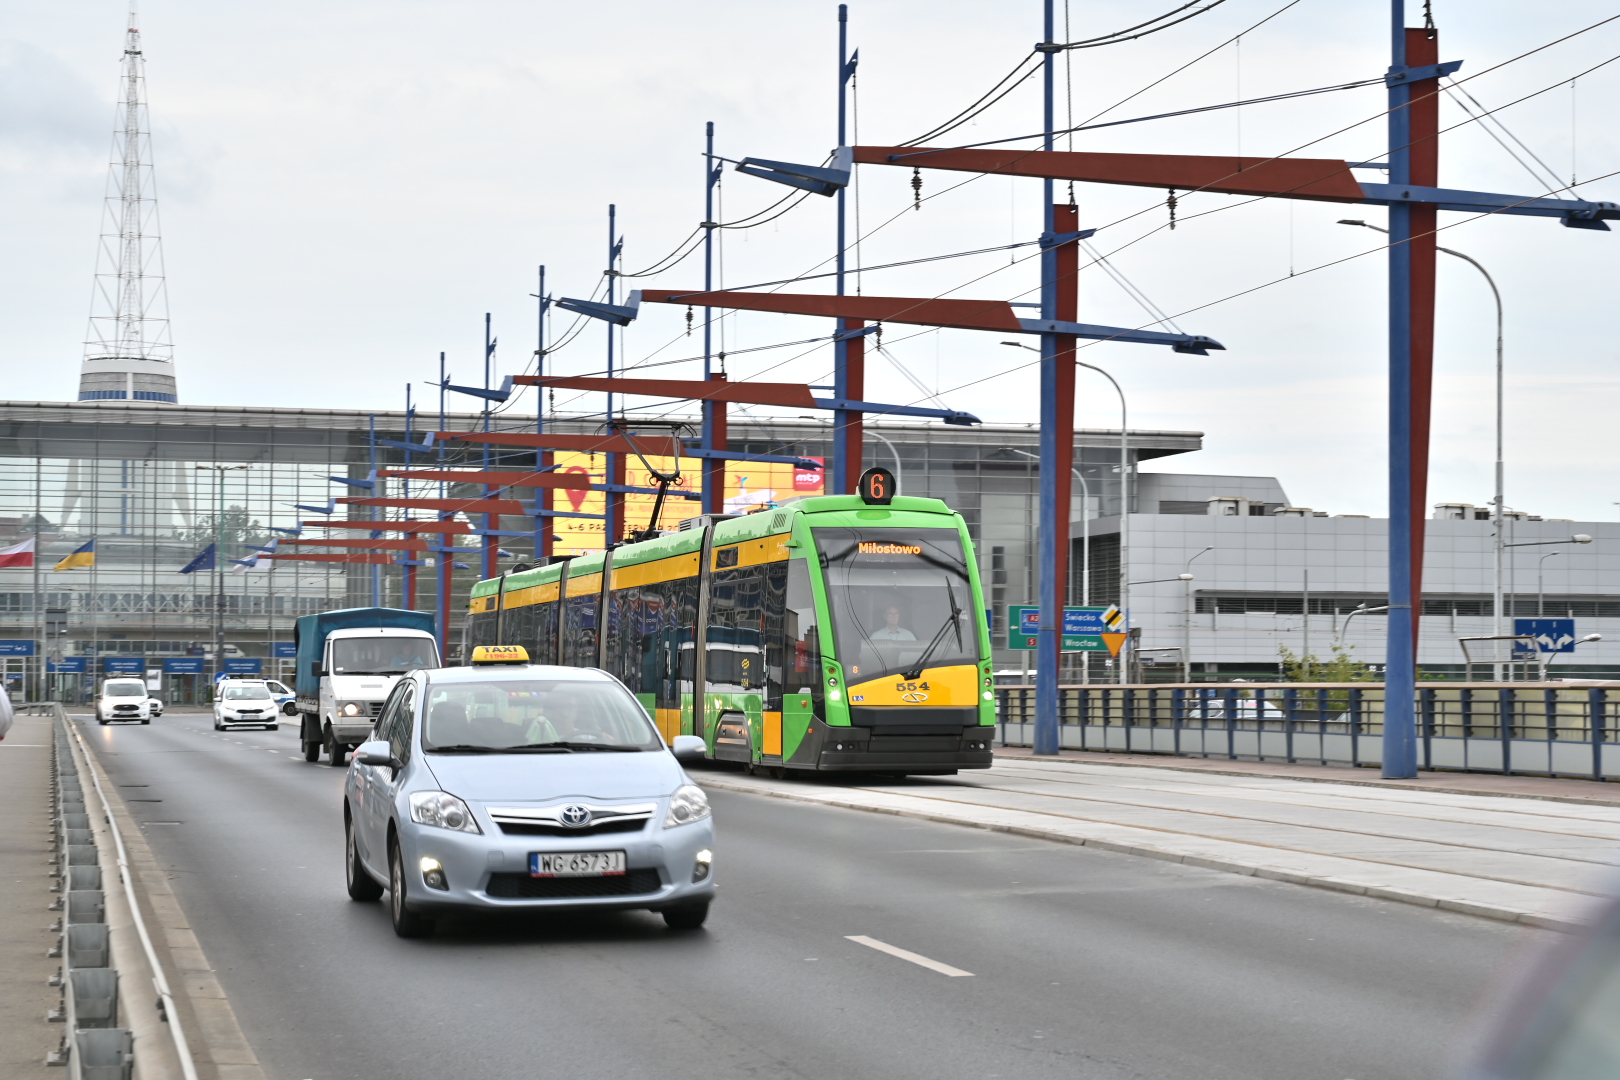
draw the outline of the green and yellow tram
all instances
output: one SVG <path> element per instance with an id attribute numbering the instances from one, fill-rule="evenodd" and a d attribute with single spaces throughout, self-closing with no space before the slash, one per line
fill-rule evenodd
<path id="1" fill-rule="evenodd" d="M 881 502 L 856 496 L 817 496 L 744 516 L 696 518 L 658 537 L 479 582 L 473 590 L 466 645 L 522 644 L 534 663 L 603 668 L 622 680 L 640 699 L 668 742 L 681 733 L 703 736 L 712 757 L 766 770 L 857 770 L 904 774 L 944 774 L 991 765 L 995 716 L 989 631 L 971 544 L 963 518 L 939 500 L 903 497 Z"/>

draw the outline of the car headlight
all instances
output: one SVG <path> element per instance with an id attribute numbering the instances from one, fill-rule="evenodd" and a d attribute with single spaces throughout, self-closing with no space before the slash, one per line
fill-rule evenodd
<path id="1" fill-rule="evenodd" d="M 414 792 L 410 796 L 411 820 L 417 823 L 457 831 L 481 834 L 481 830 L 465 802 L 457 797 L 441 791 Z"/>
<path id="2" fill-rule="evenodd" d="M 694 822 L 709 817 L 711 812 L 708 800 L 705 793 L 695 785 L 684 785 L 672 795 L 664 827 L 669 828 Z"/>
<path id="3" fill-rule="evenodd" d="M 355 703 L 351 702 L 343 705 L 341 711 L 342 715 L 351 717 L 359 714 L 361 708 Z"/>

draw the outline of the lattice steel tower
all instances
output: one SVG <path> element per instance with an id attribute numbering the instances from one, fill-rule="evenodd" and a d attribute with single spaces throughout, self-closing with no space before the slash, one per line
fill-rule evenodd
<path id="1" fill-rule="evenodd" d="M 103 226 L 82 370 L 78 400 L 135 400 L 177 403 L 148 113 L 145 98 L 144 63 L 135 7 L 132 0 L 122 62 L 121 99 L 116 116 Z"/>

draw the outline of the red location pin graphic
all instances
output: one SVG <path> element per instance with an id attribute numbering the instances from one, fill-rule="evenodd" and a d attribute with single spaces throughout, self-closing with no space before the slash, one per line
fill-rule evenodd
<path id="1" fill-rule="evenodd" d="M 575 513 L 580 512 L 584 501 L 588 494 L 586 489 L 564 489 Z M 584 466 L 573 466 L 563 470 L 564 474 L 577 474 L 588 481 L 591 477 L 589 472 Z"/>

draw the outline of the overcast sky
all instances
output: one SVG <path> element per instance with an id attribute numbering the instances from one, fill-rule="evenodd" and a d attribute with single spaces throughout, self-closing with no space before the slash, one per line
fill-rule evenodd
<path id="1" fill-rule="evenodd" d="M 141 11 L 180 396 L 185 403 L 399 409 L 407 382 L 433 379 L 443 349 L 457 381 L 477 382 L 485 311 L 499 336 L 498 377 L 533 363 L 536 266 L 544 262 L 557 295 L 590 295 L 605 265 L 607 204 L 617 203 L 631 273 L 674 249 L 702 217 L 702 125 L 715 121 L 719 153 L 817 162 L 835 145 L 836 4 L 824 1 L 558 4 L 535 0 L 237 4 L 146 0 Z M 1277 475 L 1294 503 L 1336 513 L 1384 514 L 1384 258 L 1377 253 L 1316 270 L 1379 245 L 1376 233 L 1335 224 L 1343 216 L 1383 222 L 1380 208 L 1200 195 L 1182 200 L 1179 228 L 1167 231 L 1163 192 L 1080 184 L 1081 219 L 1120 271 L 1187 331 L 1219 338 L 1228 350 L 1202 359 L 1142 345 L 1095 344 L 1081 358 L 1110 368 L 1129 393 L 1132 427 L 1205 431 L 1205 451 L 1159 463 L 1159 470 Z M 72 399 L 86 331 L 126 8 L 108 0 L 7 6 L 0 38 L 0 366 L 11 399 Z M 1620 349 L 1613 332 L 1619 234 L 1564 229 L 1554 219 L 1442 216 L 1443 243 L 1477 257 L 1496 275 L 1507 303 L 1509 505 L 1548 516 L 1614 520 Z M 1070 53 L 1073 117 L 1118 119 L 1375 77 L 1388 65 L 1387 5 L 1369 0 L 1302 0 L 1270 22 L 1125 104 L 1110 107 L 1283 6 L 1286 0 L 1230 0 L 1205 15 L 1139 42 Z M 1016 65 L 1041 34 L 1037 1 L 865 0 L 852 5 L 851 42 L 859 47 L 858 140 L 885 145 L 916 137 L 964 107 Z M 1620 170 L 1613 114 L 1620 64 L 1568 81 L 1620 52 L 1618 21 L 1465 84 L 1490 109 L 1547 89 L 1498 115 L 1563 182 Z M 926 203 L 914 212 L 907 170 L 865 167 L 857 196 L 865 265 L 1031 240 L 1040 231 L 1039 181 L 924 172 Z M 1385 141 L 1381 87 L 1083 133 L 1075 149 L 1377 158 Z M 1491 492 L 1493 307 L 1476 270 L 1441 255 L 1431 501 L 1487 502 Z M 998 346 L 999 335 L 890 327 L 891 354 L 947 402 L 996 422 L 1035 421 L 1034 355 Z M 1580 0 L 1554 5 L 1436 0 L 1442 55 L 1475 74 L 1614 14 L 1612 4 Z M 833 201 L 814 197 L 774 223 L 724 234 L 724 284 L 736 286 L 805 274 L 833 254 Z M 864 275 L 868 294 L 1033 299 L 1034 265 L 1003 252 Z M 1442 137 L 1441 184 L 1531 196 L 1548 191 L 1474 123 Z M 652 307 L 625 335 L 631 362 L 678 360 L 701 353 L 676 307 Z M 733 356 L 730 376 L 826 382 L 832 355 L 825 345 Z M 1040 130 L 1037 79 L 943 143 L 957 145 Z M 725 323 L 729 351 L 825 334 L 820 320 L 745 313 Z M 1175 4 L 1070 0 L 1070 40 L 1120 30 Z M 1081 319 L 1135 327 L 1148 319 L 1121 287 L 1093 267 L 1081 280 Z M 786 188 L 727 172 L 721 219 L 736 220 L 777 200 Z M 606 333 L 595 325 L 551 359 L 558 374 L 601 370 Z M 1117 405 L 1102 378 L 1081 371 L 1078 425 L 1117 425 Z M 908 403 L 920 396 L 883 358 L 871 359 L 868 397 Z M 694 259 L 641 285 L 691 289 L 702 282 Z M 1578 185 L 1583 197 L 1620 200 L 1618 177 Z M 690 363 L 653 369 L 676 378 L 699 371 Z M 1467 119 L 1447 102 L 1442 126 Z"/>

